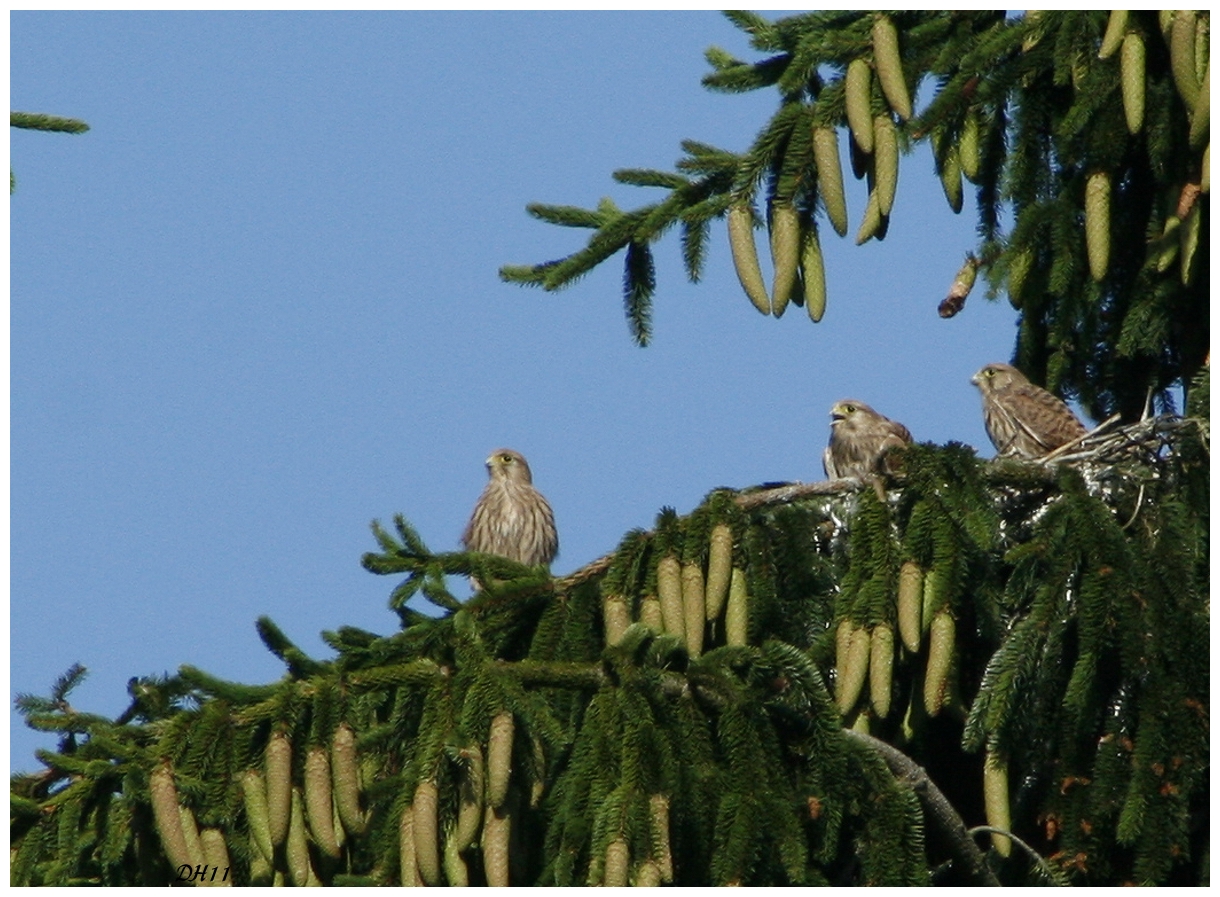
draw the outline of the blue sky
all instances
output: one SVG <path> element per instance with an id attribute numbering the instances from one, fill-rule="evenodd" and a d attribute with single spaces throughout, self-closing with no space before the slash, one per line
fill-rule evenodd
<path id="1" fill-rule="evenodd" d="M 129 677 L 172 671 L 185 662 L 240 682 L 272 682 L 284 671 L 255 635 L 254 619 L 267 613 L 309 653 L 331 656 L 318 632 L 349 624 L 388 634 L 398 622 L 385 605 L 394 581 L 365 573 L 358 559 L 374 546 L 367 524 L 404 512 L 433 550 L 453 550 L 486 477 L 482 459 L 500 445 L 523 451 L 556 513 L 562 547 L 553 569 L 564 574 L 613 549 L 627 529 L 650 526 L 663 505 L 688 513 L 713 487 L 820 478 L 831 403 L 852 396 L 907 424 L 918 441 L 964 441 L 991 455 L 970 375 L 986 362 L 1010 359 L 1017 317 L 1006 301 L 984 302 L 980 285 L 959 317 L 943 322 L 935 312 L 975 236 L 971 202 L 959 217 L 947 208 L 927 151 L 905 158 L 887 240 L 854 246 L 866 187 L 849 179 L 849 238 L 823 231 L 830 302 L 820 325 L 794 307 L 780 321 L 758 315 L 736 284 L 722 227 L 716 227 L 702 284 L 685 282 L 676 233 L 658 244 L 653 346 L 633 346 L 621 310 L 621 257 L 557 295 L 500 283 L 498 266 L 555 259 L 580 247 L 587 233 L 540 224 L 524 213 L 529 201 L 592 206 L 604 195 L 630 209 L 662 194 L 612 182 L 617 167 L 672 168 L 684 137 L 743 151 L 776 107 L 777 94 L 714 95 L 699 85 L 710 44 L 756 59 L 744 36 L 716 13 L 11 13 L 11 108 L 84 118 L 93 129 L 81 136 L 12 131 L 10 156 L 19 183 L 11 204 L 11 692 L 43 693 L 75 661 L 92 672 L 71 699 L 79 709 L 117 716 Z M 34 769 L 33 748 L 54 744 L 12 715 L 11 767 Z"/>

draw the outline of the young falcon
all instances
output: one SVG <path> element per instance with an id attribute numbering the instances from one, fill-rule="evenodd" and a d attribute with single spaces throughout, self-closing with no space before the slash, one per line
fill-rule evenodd
<path id="1" fill-rule="evenodd" d="M 888 472 L 882 462 L 883 457 L 890 449 L 908 444 L 913 440 L 906 426 L 882 416 L 866 404 L 855 400 L 841 400 L 831 407 L 831 437 L 823 456 L 824 471 L 829 479 L 852 477 L 864 478 L 870 475 Z"/>
<path id="2" fill-rule="evenodd" d="M 985 425 L 989 436 L 999 455 L 1014 455 L 1026 458 L 1042 457 L 1057 448 L 1084 435 L 1088 431 L 1062 400 L 1032 383 L 1017 368 L 1001 363 L 992 363 L 984 367 L 970 379 L 981 391 Z"/>
<path id="3" fill-rule="evenodd" d="M 474 509 L 461 539 L 467 550 L 497 555 L 528 565 L 549 564 L 558 553 L 558 539 L 552 510 L 546 499 L 534 488 L 528 463 L 520 453 L 510 449 L 498 449 L 485 460 L 490 479 Z"/>

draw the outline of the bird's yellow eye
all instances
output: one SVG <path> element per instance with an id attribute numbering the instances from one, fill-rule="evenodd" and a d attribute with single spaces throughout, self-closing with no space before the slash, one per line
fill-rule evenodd
<path id="1" fill-rule="evenodd" d="M 849 413 L 853 413 L 856 409 L 854 405 L 850 404 L 845 404 L 843 407 L 844 412 Z"/>
<path id="2" fill-rule="evenodd" d="M 512 460 L 512 456 L 508 454 L 502 454 L 499 459 L 504 463 L 510 463 Z"/>

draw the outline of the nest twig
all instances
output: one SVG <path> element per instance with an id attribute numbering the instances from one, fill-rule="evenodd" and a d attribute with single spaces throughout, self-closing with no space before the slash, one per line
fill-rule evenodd
<path id="1" fill-rule="evenodd" d="M 1111 418 L 1084 436 L 1039 459 L 1039 463 L 1112 463 L 1135 459 L 1154 462 L 1161 457 L 1163 451 L 1171 446 L 1175 434 L 1188 427 L 1199 427 L 1209 456 L 1206 428 L 1202 421 L 1192 418 L 1183 418 L 1169 415 L 1148 418 L 1126 426 L 1111 430 L 1110 426 L 1118 417 Z"/>

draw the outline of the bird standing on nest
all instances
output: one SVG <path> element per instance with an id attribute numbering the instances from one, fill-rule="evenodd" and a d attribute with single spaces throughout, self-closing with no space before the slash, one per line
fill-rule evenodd
<path id="1" fill-rule="evenodd" d="M 1046 390 L 1031 383 L 1026 376 L 1012 365 L 993 363 L 983 367 L 970 381 L 979 388 L 982 395 L 985 427 L 998 455 L 1013 455 L 1024 458 L 1040 458 L 1060 447 L 1085 435 L 1088 431 L 1063 401 Z"/>

